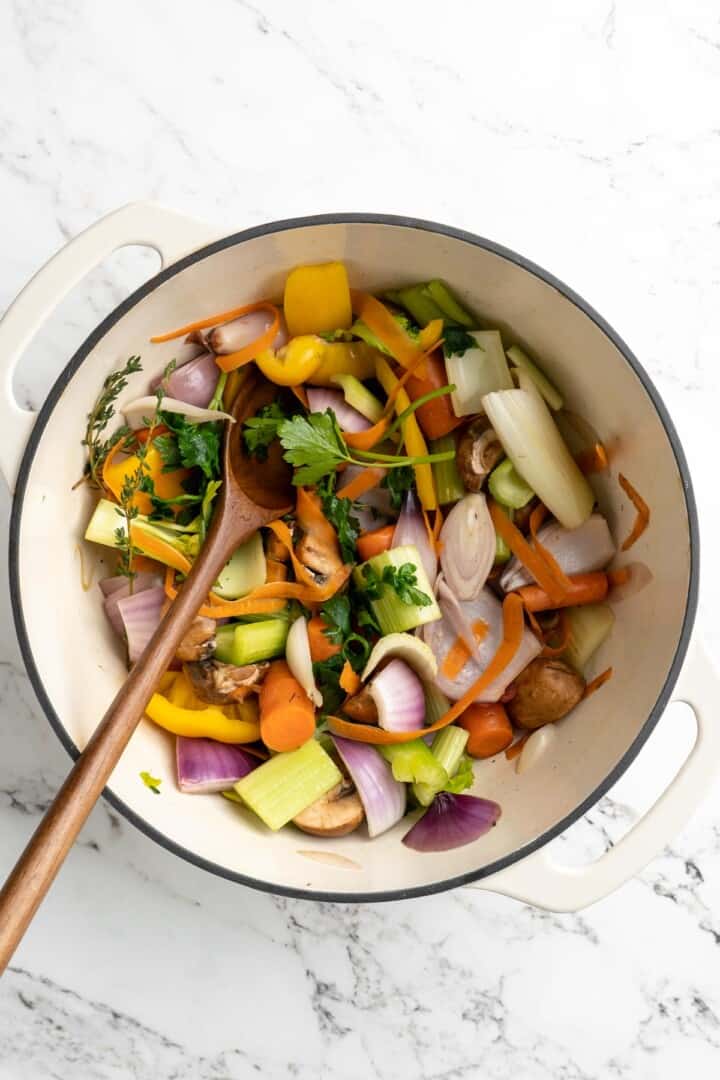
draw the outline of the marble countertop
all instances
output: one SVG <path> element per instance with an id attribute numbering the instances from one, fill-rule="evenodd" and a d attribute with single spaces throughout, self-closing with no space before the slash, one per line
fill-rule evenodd
<path id="1" fill-rule="evenodd" d="M 706 551 L 699 625 L 717 656 L 720 636 L 708 602 L 720 594 L 714 530 L 720 523 L 717 471 L 709 454 L 717 427 L 720 331 L 720 21 L 716 5 L 697 0 L 662 7 L 638 0 L 501 4 L 305 0 L 218 0 L 200 7 L 159 0 L 132 0 L 113 6 L 82 0 L 10 0 L 0 8 L 3 95 L 0 100 L 0 310 L 55 249 L 101 214 L 135 198 L 150 198 L 232 229 L 297 214 L 343 209 L 403 213 L 466 227 L 521 251 L 572 285 L 612 322 L 647 367 L 677 420 L 694 473 Z M 277 899 L 234 886 L 178 861 L 100 804 L 0 986 L 0 1080 L 245 1080 L 360 1080 L 417 1077 L 423 1080 L 673 1080 L 681 1072 L 706 1080 L 720 1071 L 720 790 L 700 814 L 637 880 L 581 915 L 556 916 L 470 889 L 408 902 L 352 907 Z M 35 701 L 19 659 L 4 589 L 0 622 L 0 877 L 9 868 L 69 766 Z M 149 253 L 127 250 L 93 273 L 28 350 L 16 390 L 23 403 L 37 405 L 65 359 L 99 319 L 155 268 Z M 657 776 L 679 750 L 684 727 L 673 714 L 618 786 L 556 845 L 569 862 L 600 853 L 622 833 L 657 789 Z M 0 512 L 6 530 L 10 500 L 3 490 Z"/>

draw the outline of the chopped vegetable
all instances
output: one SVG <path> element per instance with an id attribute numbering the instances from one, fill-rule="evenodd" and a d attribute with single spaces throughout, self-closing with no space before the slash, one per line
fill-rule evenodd
<path id="1" fill-rule="evenodd" d="M 356 787 L 364 808 L 370 837 L 375 837 L 390 829 L 404 816 L 406 809 L 406 787 L 394 778 L 390 766 L 373 747 L 334 736 L 333 742 Z"/>
<path id="2" fill-rule="evenodd" d="M 315 710 L 312 702 L 298 680 L 292 673 L 288 664 L 282 660 L 276 660 L 270 666 L 262 685 L 259 698 L 260 720 L 260 732 L 262 740 L 269 749 L 277 751 L 293 751 L 313 736 L 315 729 Z"/>
<path id="3" fill-rule="evenodd" d="M 237 549 L 221 572 L 213 588 L 216 595 L 230 600 L 245 596 L 258 586 L 266 582 L 267 566 L 261 535 L 259 531 L 254 534 Z"/>
<path id="4" fill-rule="evenodd" d="M 389 549 L 393 544 L 393 538 L 396 526 L 392 525 L 386 525 L 372 531 L 360 534 L 357 541 L 357 552 L 359 558 L 365 561 Z"/>
<path id="5" fill-rule="evenodd" d="M 402 511 L 393 532 L 391 543 L 392 548 L 413 546 L 417 549 L 427 576 L 430 585 L 434 586 L 437 575 L 438 560 L 432 536 L 428 535 L 428 530 L 425 519 L 421 513 L 412 490 L 407 490 Z"/>
<path id="6" fill-rule="evenodd" d="M 457 323 L 466 328 L 471 328 L 477 325 L 477 320 L 462 306 L 446 284 L 438 278 L 427 283 L 425 289 L 439 307 L 446 318 Z"/>
<path id="7" fill-rule="evenodd" d="M 416 413 L 417 421 L 424 435 L 429 439 L 435 440 L 447 435 L 461 424 L 463 420 L 454 412 L 449 396 L 439 396 L 418 407 Z M 449 384 L 452 380 L 448 379 L 443 361 L 435 352 L 426 358 L 424 376 L 413 375 L 408 378 L 406 385 L 408 397 L 413 401 Z"/>
<path id="8" fill-rule="evenodd" d="M 422 682 L 412 668 L 401 659 L 395 657 L 374 677 L 368 687 L 368 691 L 376 705 L 379 726 L 385 730 L 393 732 L 400 731 L 404 732 L 422 729 L 425 718 L 425 702 Z"/>
<path id="9" fill-rule="evenodd" d="M 606 574 L 601 572 L 579 574 L 569 578 L 569 587 L 565 590 L 561 599 L 553 598 L 539 586 L 530 585 L 521 587 L 518 591 L 528 611 L 533 612 L 540 612 L 560 607 L 577 606 L 585 604 L 595 604 L 605 599 L 608 591 L 608 579 Z"/>
<path id="10" fill-rule="evenodd" d="M 498 803 L 468 795 L 442 792 L 436 796 L 431 805 L 403 838 L 403 844 L 419 852 L 437 852 L 450 850 L 475 841 L 497 823 L 501 813 Z"/>
<path id="11" fill-rule="evenodd" d="M 333 411 L 342 430 L 349 433 L 364 431 L 371 427 L 371 422 L 360 413 L 346 403 L 343 393 L 339 390 L 321 387 L 312 387 L 307 390 L 308 403 L 311 412 L 322 412 L 329 408 Z"/>
<path id="12" fill-rule="evenodd" d="M 341 652 L 341 645 L 331 640 L 332 631 L 324 617 L 319 615 L 313 617 L 308 624 L 308 634 L 311 658 L 314 663 L 325 661 Z"/>
<path id="13" fill-rule="evenodd" d="M 444 523 L 440 533 L 441 550 L 441 565 L 447 583 L 459 599 L 475 599 L 484 586 L 494 562 L 496 551 L 495 531 L 484 495 L 478 493 L 467 495 L 453 506 Z"/>
<path id="14" fill-rule="evenodd" d="M 387 634 L 409 630 L 439 618 L 440 613 L 418 551 L 416 547 L 410 545 L 383 552 L 357 567 L 353 576 L 358 587 L 363 590 L 369 599 L 374 614 L 383 633 Z"/>
<path id="15" fill-rule="evenodd" d="M 205 705 L 195 695 L 184 674 L 180 671 L 172 682 L 171 689 L 178 685 L 184 688 L 183 700 L 190 704 L 181 705 L 169 700 L 164 693 L 155 692 L 145 710 L 147 716 L 159 726 L 178 736 L 210 738 L 220 742 L 236 744 L 256 742 L 260 735 L 260 726 L 257 720 L 257 706 L 251 699 L 226 708 Z"/>
<path id="16" fill-rule="evenodd" d="M 513 729 L 504 706 L 499 703 L 472 703 L 462 714 L 457 721 L 458 725 L 468 733 L 467 751 L 473 758 L 487 758 L 492 757 L 506 749 L 513 740 Z"/>
<path id="17" fill-rule="evenodd" d="M 352 320 L 351 298 L 346 268 L 342 262 L 329 262 L 323 264 L 299 266 L 289 272 L 285 285 L 283 307 L 289 335 L 312 334 L 350 327 Z"/>
<path id="18" fill-rule="evenodd" d="M 153 794 L 160 795 L 160 785 L 162 782 L 160 778 L 153 777 L 148 771 L 142 771 L 138 774 L 145 785 L 151 790 Z"/>
<path id="19" fill-rule="evenodd" d="M 408 783 L 421 783 L 441 790 L 449 779 L 448 772 L 421 738 L 401 744 L 381 747 L 379 751 L 391 765 L 395 779 Z"/>
<path id="20" fill-rule="evenodd" d="M 650 509 L 636 490 L 621 472 L 617 477 L 620 485 L 630 499 L 637 511 L 637 516 L 631 531 L 621 545 L 621 551 L 627 551 L 637 541 L 647 528 L 650 520 Z"/>
<path id="21" fill-rule="evenodd" d="M 435 510 L 437 502 L 430 465 L 426 462 L 415 464 L 415 476 L 418 495 L 422 506 L 427 510 Z M 402 431 L 406 449 L 415 458 L 427 458 L 427 446 L 414 414 L 407 416 L 402 425 Z M 399 381 L 390 368 L 387 362 L 381 359 L 376 364 L 377 376 L 387 394 L 391 394 L 397 387 Z M 403 389 L 396 394 L 395 410 L 398 415 L 402 415 L 410 406 L 410 399 Z"/>
<path id="22" fill-rule="evenodd" d="M 286 345 L 275 351 L 268 348 L 256 355 L 256 363 L 261 372 L 270 380 L 280 386 L 297 387 L 306 382 L 319 367 L 326 348 L 326 343 L 319 337 L 313 334 L 306 334 L 292 338 Z"/>
<path id="23" fill-rule="evenodd" d="M 488 489 L 495 500 L 505 508 L 514 509 L 521 509 L 536 495 L 515 469 L 511 461 L 507 458 L 490 473 L 488 480 Z"/>
<path id="24" fill-rule="evenodd" d="M 239 666 L 269 659 L 281 655 L 285 648 L 289 629 L 286 619 L 274 618 L 239 624 L 230 624 L 218 627 L 216 657 L 223 662 Z"/>
<path id="25" fill-rule="evenodd" d="M 271 830 L 276 831 L 337 785 L 342 779 L 342 775 L 332 759 L 315 739 L 310 739 L 295 751 L 279 753 L 254 770 L 235 785 L 234 790 L 248 807 L 254 811 Z"/>
<path id="26" fill-rule="evenodd" d="M 432 756 L 442 768 L 445 778 L 439 773 L 434 781 L 426 778 L 417 781 L 413 787 L 413 793 L 421 806 L 428 806 L 436 795 L 454 778 L 460 769 L 468 739 L 468 732 L 457 726 L 452 725 L 436 733 L 431 746 Z M 462 782 L 464 786 L 469 778 L 469 787 L 472 783 L 472 766 L 470 766 L 468 778 L 467 770 L 463 770 Z M 387 753 L 388 747 L 381 752 Z M 415 745 L 412 743 L 403 745 Z"/>
<path id="27" fill-rule="evenodd" d="M 574 708 L 582 698 L 585 690 L 585 679 L 560 659 L 537 657 L 515 680 L 515 693 L 506 706 L 513 721 L 520 727 L 531 729 L 559 720 Z"/>
<path id="28" fill-rule="evenodd" d="M 377 423 L 382 417 L 384 412 L 382 404 L 375 395 L 371 393 L 355 375 L 343 373 L 331 375 L 331 382 L 340 386 L 343 392 L 345 400 L 350 407 L 365 417 L 373 424 Z"/>
<path id="29" fill-rule="evenodd" d="M 616 549 L 606 520 L 600 513 L 594 513 L 582 525 L 575 529 L 567 530 L 557 522 L 552 522 L 542 527 L 537 534 L 535 546 L 536 552 L 540 548 L 545 555 L 550 554 L 564 575 L 583 574 L 599 570 L 607 566 L 615 555 Z M 507 592 L 532 582 L 532 575 L 523 567 L 521 559 L 514 558 L 501 577 L 501 586 Z"/>
<path id="30" fill-rule="evenodd" d="M 176 741 L 176 753 L 178 784 L 180 790 L 186 793 L 202 794 L 226 790 L 259 765 L 258 759 L 240 747 L 217 742 L 203 738 L 190 738 L 179 736 Z"/>
<path id="31" fill-rule="evenodd" d="M 518 346 L 512 346 L 507 351 L 507 357 L 516 367 L 522 369 L 533 381 L 549 406 L 556 411 L 563 408 L 563 398 L 551 382 L 537 366 Z"/>
<path id="32" fill-rule="evenodd" d="M 445 461 L 438 462 L 432 466 L 437 501 L 440 506 L 446 506 L 462 498 L 466 492 L 458 467 L 456 439 L 454 435 L 449 434 L 441 438 L 431 441 L 429 447 L 433 454 L 452 452 L 453 457 Z"/>
<path id="33" fill-rule="evenodd" d="M 614 668 L 610 667 L 597 676 L 586 685 L 583 698 L 587 698 L 599 689 L 608 681 L 612 678 Z"/>
<path id="34" fill-rule="evenodd" d="M 287 663 L 291 673 L 297 680 L 307 696 L 316 708 L 322 706 L 322 695 L 317 686 L 314 677 L 308 630 L 308 620 L 303 616 L 299 616 L 292 624 L 288 633 L 285 652 Z"/>
<path id="35" fill-rule="evenodd" d="M 599 603 L 568 609 L 566 613 L 569 624 L 569 642 L 565 650 L 564 657 L 575 669 L 581 672 L 585 669 L 589 661 L 600 646 L 609 635 L 615 622 L 615 617 L 610 606 Z"/>
<path id="36" fill-rule="evenodd" d="M 474 331 L 468 335 L 472 340 L 474 345 L 459 352 L 452 351 L 453 343 L 446 337 L 445 343 L 445 365 L 449 382 L 455 385 L 451 398 L 455 416 L 462 417 L 484 411 L 483 398 L 492 392 L 511 390 L 514 385 L 507 363 L 500 334 L 496 331 Z"/>

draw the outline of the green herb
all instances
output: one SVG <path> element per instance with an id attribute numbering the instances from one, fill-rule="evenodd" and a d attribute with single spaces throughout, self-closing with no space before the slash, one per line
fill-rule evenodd
<path id="1" fill-rule="evenodd" d="M 268 447 L 277 438 L 279 425 L 289 417 L 280 402 L 275 401 L 261 408 L 255 416 L 245 421 L 243 428 L 243 436 L 247 452 L 261 461 L 265 461 L 267 457 Z"/>
<path id="2" fill-rule="evenodd" d="M 207 407 L 209 410 L 223 410 L 223 396 L 229 373 L 221 370 L 213 396 Z"/>
<path id="3" fill-rule="evenodd" d="M 341 646 L 345 639 L 351 632 L 350 610 L 350 598 L 346 595 L 336 595 L 326 602 L 321 609 L 321 615 L 327 626 L 323 632 L 330 642 Z"/>
<path id="4" fill-rule="evenodd" d="M 417 574 L 416 567 L 409 562 L 397 567 L 390 565 L 384 566 L 381 574 L 370 564 L 365 564 L 362 570 L 367 596 L 371 599 L 379 599 L 386 587 L 394 590 L 400 601 L 405 605 L 423 607 L 433 603 L 432 599 L 424 592 L 417 588 Z"/>
<path id="5" fill-rule="evenodd" d="M 104 381 L 100 394 L 87 418 L 86 434 L 81 444 L 87 447 L 88 459 L 84 474 L 95 487 L 102 487 L 102 467 L 111 449 L 122 439 L 130 434 L 130 428 L 125 424 L 106 440 L 102 438 L 108 424 L 115 414 L 115 403 L 119 395 L 126 387 L 129 376 L 142 371 L 140 356 L 131 356 L 123 368 L 108 375 Z"/>
<path id="6" fill-rule="evenodd" d="M 319 482 L 316 488 L 317 493 L 321 500 L 324 515 L 335 528 L 338 535 L 343 561 L 349 563 L 356 561 L 356 542 L 360 532 L 360 525 L 358 520 L 353 514 L 353 502 L 348 499 L 336 497 L 335 488 L 337 476 L 336 472 L 331 472 Z"/>
<path id="7" fill-rule="evenodd" d="M 414 473 L 411 467 L 407 466 L 400 469 L 391 471 L 387 473 L 382 482 L 381 486 L 388 490 L 392 507 L 396 510 L 400 510 L 406 492 L 412 488 L 414 484 Z"/>
<path id="8" fill-rule="evenodd" d="M 313 672 L 317 686 L 323 697 L 322 713 L 334 713 L 339 709 L 346 695 L 338 683 L 345 661 L 341 652 L 326 660 L 313 662 Z"/>
<path id="9" fill-rule="evenodd" d="M 220 451 L 221 429 L 219 423 L 212 421 L 194 423 L 182 414 L 160 412 L 159 420 L 169 429 L 170 434 L 159 436 L 153 441 L 162 458 L 165 472 L 173 471 L 181 467 L 189 469 L 198 466 L 208 480 L 215 480 L 220 474 Z"/>
<path id="10" fill-rule="evenodd" d="M 472 786 L 474 782 L 472 759 L 468 755 L 464 754 L 456 771 L 452 778 L 448 780 L 443 790 L 456 794 L 461 792 Z"/>
<path id="11" fill-rule="evenodd" d="M 161 779 L 153 777 L 148 771 L 141 771 L 139 775 L 146 787 L 148 787 L 153 793 L 157 795 L 161 794 L 160 790 Z"/>
<path id="12" fill-rule="evenodd" d="M 477 348 L 477 342 L 467 331 L 460 327 L 450 326 L 446 324 L 443 331 L 443 342 L 444 354 L 447 356 L 458 355 L 462 356 L 468 349 Z"/>

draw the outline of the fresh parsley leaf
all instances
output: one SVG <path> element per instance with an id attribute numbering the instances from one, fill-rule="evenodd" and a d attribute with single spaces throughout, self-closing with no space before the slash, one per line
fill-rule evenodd
<path id="1" fill-rule="evenodd" d="M 425 593 L 417 587 L 417 570 L 413 563 L 407 562 L 398 567 L 386 564 L 380 575 L 371 564 L 365 564 L 362 571 L 365 583 L 365 590 L 369 599 L 378 599 L 387 587 L 394 590 L 400 601 L 409 606 L 429 606 L 433 600 Z"/>
<path id="2" fill-rule="evenodd" d="M 360 532 L 360 524 L 357 518 L 352 514 L 353 504 L 351 500 L 338 497 L 333 493 L 321 497 L 322 506 L 325 516 L 335 528 L 338 536 L 343 562 L 348 563 L 355 562 L 357 557 L 356 542 Z"/>
<path id="3" fill-rule="evenodd" d="M 472 759 L 467 755 L 463 755 L 457 770 L 453 777 L 449 779 L 443 790 L 455 794 L 457 794 L 472 786 L 474 781 Z"/>
<path id="4" fill-rule="evenodd" d="M 324 714 L 337 712 L 346 696 L 339 684 L 340 676 L 345 662 L 341 652 L 326 660 L 313 662 L 313 671 L 316 684 L 322 695 L 323 699 L 322 711 Z"/>
<path id="5" fill-rule="evenodd" d="M 323 631 L 330 642 L 334 644 L 342 645 L 351 632 L 350 611 L 350 598 L 346 595 L 336 595 L 326 602 L 321 609 L 321 615 L 328 627 Z"/>
<path id="6" fill-rule="evenodd" d="M 268 447 L 277 438 L 279 425 L 288 418 L 288 414 L 278 400 L 273 402 L 261 408 L 255 416 L 246 420 L 243 426 L 243 436 L 247 453 L 264 462 L 267 458 Z"/>
<path id="7" fill-rule="evenodd" d="M 285 451 L 284 459 L 296 468 L 293 484 L 300 486 L 315 484 L 329 473 L 334 471 L 341 462 L 351 460 L 333 411 L 329 409 L 322 413 L 310 413 L 307 417 L 298 415 L 279 423 L 278 435 Z"/>
<path id="8" fill-rule="evenodd" d="M 177 471 L 182 465 L 178 443 L 176 437 L 172 434 L 167 433 L 156 437 L 153 441 L 154 446 L 160 454 L 163 465 L 163 472 Z"/>
<path id="9" fill-rule="evenodd" d="M 153 793 L 157 795 L 161 794 L 160 789 L 161 779 L 153 777 L 148 771 L 141 771 L 139 775 L 146 787 L 148 787 Z"/>
<path id="10" fill-rule="evenodd" d="M 414 483 L 414 472 L 411 466 L 404 466 L 397 469 L 390 469 L 383 480 L 381 486 L 388 490 L 393 509 L 400 510 L 405 493 L 413 487 Z"/>
<path id="11" fill-rule="evenodd" d="M 170 436 L 163 435 L 154 440 L 163 459 L 165 471 L 170 471 L 170 467 L 200 468 L 208 480 L 217 479 L 220 473 L 220 448 L 221 432 L 220 425 L 212 421 L 195 424 L 181 414 L 164 412 L 159 415 L 161 421 L 175 438 L 177 450 L 172 452 L 167 441 Z"/>
<path id="12" fill-rule="evenodd" d="M 473 337 L 465 330 L 461 327 L 451 326 L 445 324 L 443 331 L 444 351 L 445 356 L 459 355 L 462 356 L 468 349 L 477 348 L 477 343 Z"/>

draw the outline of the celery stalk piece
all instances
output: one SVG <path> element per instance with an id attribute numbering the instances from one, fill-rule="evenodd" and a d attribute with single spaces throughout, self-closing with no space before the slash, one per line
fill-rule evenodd
<path id="1" fill-rule="evenodd" d="M 501 565 L 509 561 L 512 554 L 508 546 L 499 534 L 496 534 L 496 550 L 494 562 L 495 565 Z"/>
<path id="2" fill-rule="evenodd" d="M 445 314 L 443 310 L 425 290 L 424 285 L 416 285 L 399 290 L 398 294 L 401 304 L 422 328 L 435 319 L 445 319 Z"/>
<path id="3" fill-rule="evenodd" d="M 507 350 L 507 357 L 516 367 L 524 371 L 530 376 L 545 400 L 552 409 L 557 411 L 563 407 L 563 398 L 557 389 L 531 359 L 517 346 L 513 346 Z"/>
<path id="4" fill-rule="evenodd" d="M 466 309 L 462 307 L 446 284 L 438 278 L 427 283 L 425 289 L 440 308 L 448 320 L 455 322 L 469 329 L 478 326 L 478 321 Z"/>
<path id="5" fill-rule="evenodd" d="M 456 502 L 465 496 L 466 490 L 458 470 L 456 459 L 434 463 L 432 467 L 438 501 L 441 506 Z M 452 433 L 430 442 L 431 453 L 450 451 L 456 451 L 457 445 L 455 435 Z"/>
<path id="6" fill-rule="evenodd" d="M 311 739 L 295 751 L 276 754 L 234 785 L 234 790 L 248 807 L 254 811 L 271 830 L 277 831 L 342 780 L 342 774 L 331 758 L 315 739 Z"/>
<path id="7" fill-rule="evenodd" d="M 570 623 L 570 643 L 565 651 L 564 658 L 581 673 L 593 655 L 610 633 L 614 625 L 615 617 L 610 607 L 605 604 L 591 604 L 565 610 Z"/>
<path id="8" fill-rule="evenodd" d="M 456 385 L 451 397 L 454 412 L 458 416 L 471 415 L 483 411 L 482 398 L 491 392 L 514 389 L 514 384 L 507 362 L 500 333 L 493 331 L 472 331 L 469 336 L 475 341 L 476 347 L 467 349 L 464 353 L 446 354 L 445 360 L 448 382 Z"/>
<path id="9" fill-rule="evenodd" d="M 431 753 L 445 773 L 445 778 L 440 785 L 426 780 L 416 781 L 413 787 L 413 793 L 422 806 L 428 806 L 435 796 L 456 773 L 461 762 L 469 736 L 468 732 L 461 728 L 452 725 L 437 733 L 432 744 Z"/>
<path id="10" fill-rule="evenodd" d="M 143 554 L 143 533 L 161 540 L 191 560 L 198 554 L 201 539 L 197 533 L 168 524 L 160 524 L 150 521 L 143 515 L 139 515 L 133 519 L 133 531 L 134 547 Z M 114 548 L 118 547 L 118 529 L 123 538 L 126 534 L 126 522 L 124 516 L 119 513 L 117 504 L 105 499 L 100 499 L 86 528 L 85 540 Z"/>
<path id="11" fill-rule="evenodd" d="M 365 567 L 369 567 L 380 579 L 387 567 L 397 570 L 410 563 L 415 571 L 415 588 L 429 597 L 430 603 L 423 605 L 403 602 L 397 592 L 388 584 L 381 584 L 379 596 L 371 599 L 370 603 L 383 635 L 398 632 L 404 632 L 441 618 L 441 612 L 436 601 L 416 545 L 405 545 L 383 552 L 357 567 L 352 574 L 359 589 L 367 588 Z"/>
<path id="12" fill-rule="evenodd" d="M 510 459 L 506 457 L 491 473 L 488 479 L 488 489 L 495 500 L 503 506 L 512 509 L 521 509 L 533 498 L 535 493 L 526 483 L 514 467 Z"/>
<path id="13" fill-rule="evenodd" d="M 266 560 L 261 535 L 259 530 L 236 550 L 220 574 L 214 587 L 214 592 L 226 599 L 234 599 L 245 596 L 256 587 L 266 582 Z"/>
<path id="14" fill-rule="evenodd" d="M 218 627 L 215 657 L 222 662 L 241 666 L 270 659 L 281 655 L 284 651 L 289 628 L 289 622 L 283 617 L 241 624 L 229 624 Z"/>
<path id="15" fill-rule="evenodd" d="M 428 726 L 434 723 L 443 717 L 450 707 L 450 702 L 442 692 L 437 688 L 433 682 L 426 681 L 424 685 L 425 695 L 425 706 L 426 712 L 425 719 Z"/>
<path id="16" fill-rule="evenodd" d="M 339 386 L 342 390 L 346 403 L 374 424 L 380 420 L 384 411 L 384 407 L 377 397 L 370 392 L 361 381 L 351 374 L 339 374 L 331 376 L 331 382 Z"/>
<path id="17" fill-rule="evenodd" d="M 391 765 L 394 778 L 399 781 L 410 783 L 423 783 L 435 787 L 438 791 L 448 782 L 448 773 L 423 740 L 419 738 L 409 742 L 378 747 L 379 752 Z"/>

